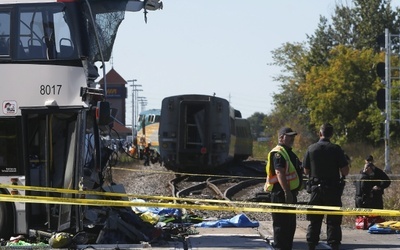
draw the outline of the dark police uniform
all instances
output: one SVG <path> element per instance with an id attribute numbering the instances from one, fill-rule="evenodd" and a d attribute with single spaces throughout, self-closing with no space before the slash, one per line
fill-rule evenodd
<path id="1" fill-rule="evenodd" d="M 296 214 L 272 213 L 273 223 L 274 239 L 274 243 L 273 245 L 275 249 L 288 250 L 292 249 L 293 240 L 296 228 Z M 300 184 L 298 188 L 291 191 L 293 195 L 293 203 L 297 203 L 297 197 L 298 191 L 301 187 L 301 180 L 302 174 L 300 168 L 300 162 L 298 158 L 294 153 L 291 148 L 284 145 L 278 144 L 285 149 L 289 156 L 290 160 L 295 167 L 297 172 L 300 179 Z M 271 203 L 285 203 L 285 195 L 283 190 L 279 182 L 274 184 L 271 192 Z M 269 156 L 272 160 L 273 168 L 276 169 L 278 168 L 285 169 L 287 165 L 286 161 L 282 154 L 278 152 L 270 152 L 274 155 Z"/>
<path id="2" fill-rule="evenodd" d="M 302 166 L 310 171 L 309 182 L 307 186 L 307 190 L 311 195 L 308 205 L 342 206 L 341 196 L 344 188 L 344 180 L 342 180 L 339 172 L 341 168 L 346 167 L 348 163 L 344 153 L 340 146 L 335 144 L 331 143 L 329 139 L 323 138 L 316 143 L 310 145 L 305 155 Z M 329 245 L 338 247 L 341 243 L 342 235 L 341 227 L 342 217 L 341 215 L 327 215 L 327 242 Z M 320 239 L 320 233 L 324 215 L 308 215 L 307 217 L 310 222 L 307 232 L 307 241 L 311 249 L 317 245 Z"/>
<path id="3" fill-rule="evenodd" d="M 356 208 L 366 208 L 383 209 L 383 199 L 384 189 L 388 187 L 391 183 L 390 179 L 386 173 L 382 170 L 375 166 L 373 166 L 373 175 L 369 175 L 362 171 L 360 175 L 361 175 L 360 179 L 356 181 Z M 373 189 L 374 186 L 377 186 L 381 189 L 377 190 Z"/>

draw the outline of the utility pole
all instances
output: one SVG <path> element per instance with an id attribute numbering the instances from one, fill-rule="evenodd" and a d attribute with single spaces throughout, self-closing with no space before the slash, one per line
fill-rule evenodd
<path id="1" fill-rule="evenodd" d="M 146 106 L 147 106 L 147 101 L 146 97 L 139 96 L 138 99 L 138 100 L 140 103 L 141 107 L 141 111 L 144 111 Z"/>
<path id="2" fill-rule="evenodd" d="M 136 118 L 138 113 L 137 112 L 137 91 L 143 91 L 141 90 L 140 90 L 136 87 L 140 87 L 143 85 L 136 84 L 134 83 L 138 80 L 136 79 L 132 79 L 134 80 L 129 80 L 126 82 L 131 82 L 134 84 L 130 85 L 132 88 L 132 136 L 134 136 L 136 132 Z"/>

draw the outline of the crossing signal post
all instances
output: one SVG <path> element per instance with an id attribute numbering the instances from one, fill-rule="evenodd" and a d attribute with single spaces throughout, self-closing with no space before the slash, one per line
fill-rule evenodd
<path id="1" fill-rule="evenodd" d="M 389 138 L 390 133 L 391 111 L 391 69 L 390 65 L 391 51 L 391 39 L 392 35 L 390 34 L 388 29 L 385 29 L 385 48 L 384 46 L 385 54 L 385 62 L 378 63 L 377 68 L 377 75 L 381 78 L 382 82 L 385 86 L 385 88 L 378 89 L 376 99 L 378 108 L 384 112 L 385 118 L 385 124 L 384 122 L 385 128 L 384 134 L 385 148 L 385 167 L 384 169 L 386 173 L 391 173 L 390 160 L 390 136 Z"/>
<path id="2" fill-rule="evenodd" d="M 385 75 L 386 69 L 385 70 L 386 64 L 383 62 L 379 62 L 377 65 L 377 75 L 383 80 L 385 79 Z"/>
<path id="3" fill-rule="evenodd" d="M 382 88 L 378 90 L 377 93 L 376 99 L 378 108 L 382 111 L 385 111 L 386 101 L 385 102 L 386 98 L 386 93 L 385 89 Z"/>

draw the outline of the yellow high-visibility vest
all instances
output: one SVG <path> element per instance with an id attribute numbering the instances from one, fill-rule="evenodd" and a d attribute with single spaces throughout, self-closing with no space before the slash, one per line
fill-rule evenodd
<path id="1" fill-rule="evenodd" d="M 289 155 L 285 149 L 285 148 L 279 145 L 272 149 L 268 156 L 266 168 L 267 178 L 266 180 L 265 191 L 271 191 L 273 188 L 274 183 L 278 183 L 278 179 L 274 169 L 271 162 L 272 162 L 271 158 L 272 152 L 277 152 L 281 154 L 284 158 L 286 162 L 285 171 L 285 175 L 291 191 L 299 187 L 300 182 L 299 177 L 295 168 L 295 167 L 291 161 Z"/>

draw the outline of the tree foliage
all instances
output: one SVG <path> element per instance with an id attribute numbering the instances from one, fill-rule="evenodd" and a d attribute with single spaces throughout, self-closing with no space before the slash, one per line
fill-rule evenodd
<path id="1" fill-rule="evenodd" d="M 304 60 L 308 52 L 304 43 L 295 43 L 297 44 L 285 43 L 282 47 L 272 51 L 274 61 L 274 65 L 282 67 L 285 74 L 279 76 L 274 80 L 281 82 L 280 87 L 281 92 L 273 94 L 274 103 L 275 108 L 270 118 L 272 118 L 266 126 L 272 129 L 276 129 L 289 121 L 298 124 L 304 124 L 308 122 L 308 115 L 303 96 L 301 94 L 298 90 L 301 83 L 305 81 L 307 72 L 306 71 L 306 63 Z"/>
<path id="2" fill-rule="evenodd" d="M 300 43 L 286 43 L 273 51 L 273 65 L 280 66 L 282 70 L 282 74 L 273 79 L 280 83 L 280 92 L 273 95 L 275 108 L 268 116 L 269 120 L 264 120 L 268 128 L 276 130 L 281 126 L 290 123 L 295 127 L 307 130 L 309 136 L 314 136 L 317 128 L 324 122 L 330 122 L 334 124 L 337 136 L 342 142 L 367 141 L 376 142 L 380 140 L 382 136 L 381 130 L 384 119 L 376 105 L 376 91 L 382 86 L 375 70 L 377 63 L 383 60 L 383 55 L 377 42 L 377 38 L 384 33 L 386 27 L 392 33 L 398 33 L 400 10 L 392 10 L 391 0 L 353 0 L 353 6 L 337 5 L 330 24 L 328 18 L 321 16 L 320 21 L 314 34 L 307 36 L 307 41 Z"/>
<path id="3" fill-rule="evenodd" d="M 369 108 L 377 109 L 375 103 L 376 83 L 376 79 L 375 75 L 372 71 L 373 66 L 379 58 L 372 49 L 360 50 L 349 48 L 343 45 L 339 45 L 331 50 L 331 58 L 328 66 L 313 66 L 307 76 L 306 81 L 301 85 L 299 89 L 307 104 L 311 123 L 316 129 L 323 123 L 327 121 L 334 125 L 337 137 L 347 141 L 362 140 L 371 133 L 371 125 L 362 114 L 366 112 L 370 113 Z"/>
<path id="4" fill-rule="evenodd" d="M 262 113 L 258 112 L 256 112 L 248 118 L 246 119 L 249 121 L 253 138 L 255 139 L 263 135 L 264 131 L 264 128 L 263 121 L 266 115 Z"/>

